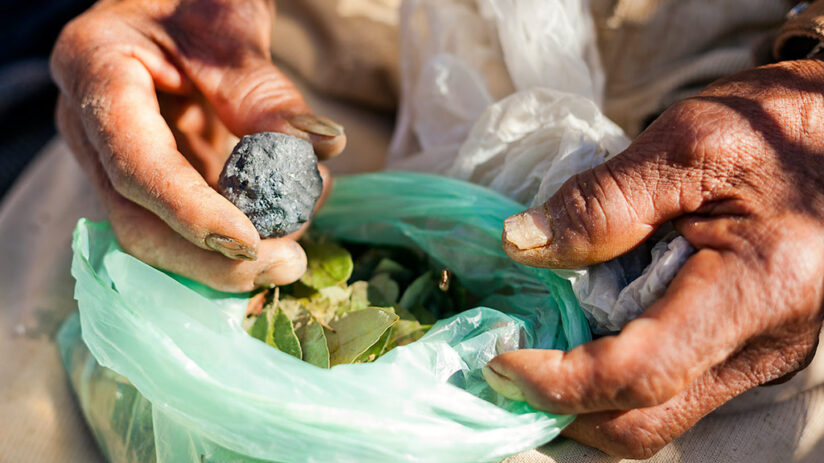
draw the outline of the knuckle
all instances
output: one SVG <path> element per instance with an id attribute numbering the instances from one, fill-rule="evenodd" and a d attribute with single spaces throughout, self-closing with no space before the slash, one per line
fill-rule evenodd
<path id="1" fill-rule="evenodd" d="M 110 24 L 104 24 L 93 14 L 87 13 L 76 18 L 65 25 L 58 36 L 50 58 L 50 68 L 55 79 L 61 87 L 71 86 L 72 82 L 81 78 L 88 73 L 88 69 L 95 51 L 106 41 L 106 35 L 110 33 Z"/>
<path id="2" fill-rule="evenodd" d="M 130 167 L 129 163 L 120 156 L 113 154 L 103 161 L 104 168 L 115 191 L 127 198 L 135 199 L 135 178 L 134 169 Z"/>
<path id="3" fill-rule="evenodd" d="M 302 105 L 303 101 L 299 93 L 287 79 L 279 75 L 272 64 L 266 60 L 256 60 L 257 62 L 245 69 L 243 73 L 228 73 L 224 75 L 219 87 L 222 91 L 218 95 L 222 104 L 241 110 L 245 108 L 256 108 L 260 111 L 266 111 L 272 108 L 288 108 Z"/>
<path id="4" fill-rule="evenodd" d="M 268 55 L 269 38 L 271 31 L 272 12 L 264 2 L 254 2 L 230 0 L 203 0 L 190 5 L 183 5 L 169 19 L 174 26 L 168 32 L 173 35 L 175 41 L 185 49 L 187 54 L 199 57 L 219 56 L 228 59 L 232 59 L 237 56 L 241 48 L 243 52 L 261 52 Z M 217 38 L 212 31 L 221 31 Z"/>
<path id="5" fill-rule="evenodd" d="M 652 407 L 660 404 L 671 398 L 678 392 L 678 388 L 667 378 L 663 378 L 653 373 L 642 373 L 637 378 L 619 390 L 617 397 L 618 403 L 624 404 L 626 408 L 634 409 Z"/>
<path id="6" fill-rule="evenodd" d="M 561 190 L 560 199 L 560 212 L 566 220 L 569 229 L 577 231 L 582 241 L 591 243 L 597 241 L 598 237 L 604 236 L 606 227 L 606 218 L 603 200 L 597 179 L 592 170 L 574 175 Z M 576 243 L 570 243 L 574 249 Z"/>
<path id="7" fill-rule="evenodd" d="M 658 421 L 645 418 L 644 420 L 634 419 L 629 423 L 620 419 L 601 425 L 599 430 L 606 440 L 605 451 L 614 456 L 632 459 L 647 459 L 653 456 L 673 440 L 673 436 L 665 430 L 665 424 Z"/>
<path id="8" fill-rule="evenodd" d="M 656 406 L 668 400 L 681 391 L 683 384 L 668 371 L 666 366 L 667 362 L 655 362 L 647 356 L 640 358 L 634 353 L 640 352 L 615 338 L 610 342 L 603 345 L 597 362 L 593 364 L 594 379 L 591 383 L 591 390 L 586 394 L 593 397 L 598 396 L 602 404 L 617 409 L 638 409 Z"/>

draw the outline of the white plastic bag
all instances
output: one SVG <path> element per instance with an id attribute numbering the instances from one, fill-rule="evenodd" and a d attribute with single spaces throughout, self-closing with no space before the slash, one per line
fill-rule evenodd
<path id="1" fill-rule="evenodd" d="M 624 150 L 630 142 L 621 129 L 601 113 L 604 76 L 599 64 L 594 29 L 586 0 L 405 0 L 401 14 L 401 106 L 387 167 L 444 174 L 488 186 L 526 205 L 540 204 L 553 195 L 570 176 L 595 166 Z M 616 330 L 638 315 L 661 295 L 693 248 L 682 238 L 668 237 L 658 246 L 643 246 L 620 259 L 584 269 L 560 272 L 572 282 L 574 290 L 596 333 Z"/>

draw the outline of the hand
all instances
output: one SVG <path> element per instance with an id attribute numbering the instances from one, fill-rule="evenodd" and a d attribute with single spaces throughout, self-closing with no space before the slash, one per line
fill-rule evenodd
<path id="1" fill-rule="evenodd" d="M 285 284 L 296 280 L 304 272 L 307 258 L 293 236 L 263 241 L 247 217 L 213 188 L 228 154 L 229 132 L 238 136 L 263 131 L 280 132 L 310 140 L 321 160 L 340 153 L 346 142 L 341 126 L 313 115 L 296 89 L 273 65 L 268 52 L 274 5 L 262 0 L 227 0 L 103 1 L 65 26 L 52 53 L 51 70 L 61 92 L 57 112 L 58 127 L 102 198 L 118 241 L 126 251 L 149 264 L 178 273 L 223 290 L 244 291 L 262 285 Z M 325 188 L 330 184 L 328 171 L 321 167 Z"/>
<path id="2" fill-rule="evenodd" d="M 507 219 L 503 240 L 506 251 L 515 260 L 530 265 L 554 268 L 580 267 L 612 259 L 642 243 L 660 226 L 669 221 L 697 250 L 679 272 L 663 297 L 615 336 L 605 337 L 567 351 L 527 350 L 508 352 L 492 360 L 484 373 L 492 386 L 508 397 L 528 401 L 533 407 L 550 412 L 581 415 L 563 433 L 581 442 L 618 456 L 646 458 L 687 430 L 707 413 L 748 389 L 781 379 L 806 366 L 814 353 L 822 323 L 822 292 L 824 288 L 824 61 L 804 59 L 751 70 L 714 83 L 700 95 L 672 106 L 621 155 L 594 169 L 573 177 L 545 204 Z"/>

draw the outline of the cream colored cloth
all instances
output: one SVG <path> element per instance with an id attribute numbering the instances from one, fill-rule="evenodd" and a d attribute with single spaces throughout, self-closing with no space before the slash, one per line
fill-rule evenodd
<path id="1" fill-rule="evenodd" d="M 753 66 L 763 60 L 761 48 L 768 50 L 771 36 L 781 25 L 789 8 L 788 2 L 772 0 L 591 0 L 591 7 L 596 25 L 603 68 L 607 72 L 605 114 L 632 135 L 637 134 L 649 120 L 675 101 L 693 94 L 716 79 Z"/>
<path id="2" fill-rule="evenodd" d="M 715 79 L 762 63 L 772 35 L 783 22 L 791 3 L 775 0 L 592 0 L 591 7 L 597 31 L 602 63 L 607 75 L 605 94 L 605 112 L 630 134 L 636 134 L 653 118 L 673 102 L 693 94 Z M 660 453 L 654 461 L 815 461 L 817 452 L 812 450 L 822 439 L 824 427 L 818 417 L 824 409 L 822 404 L 824 369 L 820 354 L 810 368 L 785 385 L 769 388 L 757 388 L 732 401 L 700 422 L 695 428 Z M 569 441 L 562 441 L 513 458 L 509 462 L 592 461 L 615 461 L 593 450 Z M 385 14 L 391 3 L 377 0 L 314 0 L 303 14 L 325 17 L 331 23 L 345 3 L 350 13 L 368 22 L 370 5 L 381 4 L 381 20 L 372 21 L 380 29 L 393 26 Z M 371 61 L 369 70 L 392 66 L 398 60 L 388 55 L 374 54 L 388 59 Z M 305 65 L 295 67 L 308 75 L 313 83 L 323 88 L 324 80 L 313 76 L 315 69 Z M 311 27 L 302 31 L 303 36 L 324 35 L 321 29 L 312 29 L 311 25 L 325 21 L 303 21 Z M 290 42 L 287 34 L 279 36 L 283 43 Z M 357 77 L 347 77 L 346 82 L 358 82 Z M 370 35 L 369 29 L 362 29 L 361 36 Z M 290 57 L 279 53 L 275 53 L 288 62 Z M 380 42 L 383 32 L 373 41 Z M 370 55 L 359 49 L 359 55 Z M 305 39 L 296 43 L 309 44 Z"/>
<path id="3" fill-rule="evenodd" d="M 52 337 L 61 320 L 75 308 L 69 269 L 71 231 L 78 217 L 102 218 L 87 182 L 61 142 L 52 145 L 34 162 L 0 206 L 0 349 L 0 462 L 50 462 L 91 463 L 103 461 L 72 399 Z M 694 11 L 700 5 L 710 10 L 697 22 L 689 23 L 689 15 L 670 20 L 683 22 L 683 35 L 672 39 L 678 52 L 663 50 L 656 60 L 656 70 L 646 64 L 622 68 L 619 74 L 606 70 L 614 82 L 607 85 L 607 108 L 613 108 L 613 117 L 626 119 L 625 128 L 640 127 L 648 111 L 618 111 L 642 103 L 656 109 L 703 82 L 752 64 L 749 48 L 780 23 L 784 8 L 778 0 L 728 1 L 652 0 L 644 2 L 592 2 L 600 32 L 617 25 L 619 31 L 634 29 L 622 45 L 616 42 L 614 54 L 638 43 L 661 49 L 665 43 L 650 33 L 655 18 L 666 17 L 666 11 Z M 334 94 L 384 107 L 396 98 L 392 10 L 399 0 L 281 0 L 274 49 L 280 58 L 290 58 L 291 67 L 309 76 L 313 84 Z M 822 462 L 824 427 L 824 387 L 815 387 L 824 371 L 824 354 L 818 354 L 811 367 L 783 386 L 754 389 L 712 414 L 654 458 L 657 462 Z M 379 167 L 391 133 L 391 121 L 369 112 L 310 97 L 309 102 L 318 112 L 345 123 L 350 141 L 346 154 L 332 162 L 335 171 L 373 170 Z M 562 438 L 542 448 L 510 458 L 507 463 L 582 462 L 616 461 L 592 449 Z M 348 33 L 342 28 L 334 35 L 324 35 L 311 15 L 297 19 L 284 4 L 313 6 L 315 14 L 323 13 L 334 25 L 337 17 L 350 18 L 361 38 L 333 48 L 328 45 Z M 646 74 L 658 76 L 664 84 L 635 82 Z M 332 62 L 336 71 L 323 74 L 314 69 Z M 712 37 L 730 45 L 719 51 L 712 47 Z M 288 20 L 301 35 L 303 40 L 288 34 Z M 359 59 L 343 56 L 355 47 Z M 381 52 L 371 53 L 373 44 L 386 48 Z M 606 59 L 613 55 L 601 45 Z M 718 5 L 737 4 L 737 10 Z M 665 32 L 679 24 L 658 28 Z M 371 78 L 361 77 L 368 68 Z"/>
<path id="4" fill-rule="evenodd" d="M 397 10 L 401 0 L 284 0 L 277 2 L 277 16 L 273 27 L 272 52 L 280 60 L 298 72 L 303 79 L 328 95 L 354 101 L 381 109 L 393 109 L 398 98 L 398 69 Z"/>
<path id="5" fill-rule="evenodd" d="M 84 216 L 97 221 L 105 218 L 88 182 L 63 142 L 58 139 L 46 147 L 26 170 L 0 204 L 0 314 L 0 463 L 100 463 L 104 462 L 73 398 L 54 340 L 54 335 L 61 322 L 78 307 L 73 299 L 74 281 L 70 274 L 71 234 L 78 219 Z M 377 170 L 383 164 L 382 155 L 388 145 L 392 127 L 391 119 L 368 110 L 317 97 L 297 80 L 309 104 L 346 125 L 350 139 L 344 155 L 326 163 L 335 174 Z"/>
<path id="6" fill-rule="evenodd" d="M 58 325 L 76 306 L 72 297 L 73 283 L 69 273 L 71 231 L 79 217 L 102 218 L 92 190 L 64 144 L 59 141 L 50 145 L 27 171 L 0 206 L 0 255 L 5 256 L 0 263 L 0 424 L 0 462 L 27 463 L 38 462 L 94 463 L 103 461 L 72 398 L 53 338 Z M 817 462 L 824 448 L 824 386 L 812 387 L 824 371 L 824 355 L 820 351 L 811 366 L 785 385 L 752 390 L 701 421 L 689 432 L 664 449 L 652 460 L 658 462 L 728 462 L 732 463 Z M 595 450 L 565 439 L 560 439 L 542 448 L 512 457 L 506 463 L 597 463 L 618 461 Z M 387 141 L 388 130 L 375 126 L 372 131 L 362 127 L 362 134 L 378 144 Z"/>
<path id="7" fill-rule="evenodd" d="M 824 459 L 824 388 L 818 387 L 784 402 L 741 413 L 710 415 L 672 444 L 666 447 L 648 461 L 655 463 L 790 463 L 821 463 Z M 628 460 L 610 457 L 598 451 L 578 444 L 568 439 L 562 438 L 540 449 L 520 454 L 504 461 L 508 463 L 615 463 Z"/>
<path id="8" fill-rule="evenodd" d="M 649 120 L 675 101 L 693 94 L 717 78 L 760 64 L 766 58 L 770 39 L 784 21 L 785 15 L 793 3 L 780 0 L 591 0 L 603 67 L 606 72 L 605 113 L 631 135 L 637 134 Z M 397 9 L 402 0 L 286 0 L 279 2 L 279 14 L 274 26 L 273 53 L 286 65 L 292 67 L 317 88 L 325 93 L 384 108 L 391 107 L 398 97 Z"/>

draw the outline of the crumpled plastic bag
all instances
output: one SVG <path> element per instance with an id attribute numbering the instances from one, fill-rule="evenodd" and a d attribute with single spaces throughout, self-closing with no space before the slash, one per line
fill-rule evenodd
<path id="1" fill-rule="evenodd" d="M 401 31 L 401 76 L 402 100 L 388 163 L 389 167 L 443 174 L 487 186 L 524 204 L 537 205 L 549 198 L 574 174 L 592 168 L 624 150 L 630 142 L 621 129 L 600 112 L 604 79 L 598 57 L 595 34 L 587 0 L 406 0 L 402 8 Z M 672 236 L 651 256 L 652 246 L 643 246 L 624 258 L 584 269 L 558 272 L 571 280 L 575 292 L 595 331 L 601 333 L 618 330 L 661 295 L 679 268 L 693 250 L 684 239 Z"/>
<path id="2" fill-rule="evenodd" d="M 328 370 L 310 365 L 250 337 L 241 326 L 249 295 L 220 293 L 186 279 L 159 271 L 120 251 L 109 225 L 80 220 L 74 235 L 72 273 L 75 278 L 83 341 L 94 357 L 84 354 L 76 321 L 69 320 L 58 337 L 64 361 L 86 417 L 104 452 L 114 462 L 141 462 L 154 452 L 159 463 L 251 461 L 302 462 L 492 462 L 550 441 L 574 418 L 537 412 L 525 403 L 504 399 L 487 386 L 480 369 L 501 352 L 528 347 L 567 349 L 591 339 L 586 320 L 566 281 L 547 270 L 526 267 L 509 260 L 499 245 L 503 220 L 523 206 L 488 189 L 453 179 L 406 172 L 369 174 L 339 179 L 332 194 L 312 226 L 338 240 L 379 245 L 397 245 L 422 250 L 441 266 L 449 268 L 467 290 L 480 299 L 480 306 L 438 323 L 419 341 L 393 350 L 372 363 L 336 366 Z"/>

